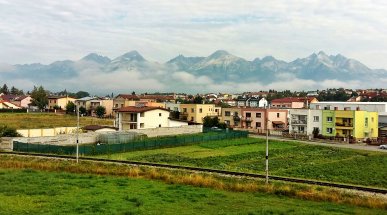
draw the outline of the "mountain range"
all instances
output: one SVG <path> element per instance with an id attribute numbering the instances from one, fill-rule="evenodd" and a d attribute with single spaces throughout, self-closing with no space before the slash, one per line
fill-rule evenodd
<path id="1" fill-rule="evenodd" d="M 185 86 L 191 86 L 193 91 L 197 87 L 210 85 L 223 86 L 240 86 L 244 83 L 248 84 L 259 83 L 258 87 L 266 86 L 281 81 L 290 83 L 295 80 L 313 81 L 310 87 L 325 87 L 317 84 L 321 82 L 335 80 L 338 84 L 348 83 L 375 86 L 376 80 L 387 81 L 387 71 L 383 69 L 371 69 L 358 61 L 339 54 L 335 55 L 328 55 L 321 51 L 304 58 L 299 58 L 290 62 L 279 60 L 271 56 L 267 56 L 261 59 L 257 58 L 251 61 L 233 55 L 223 50 L 219 50 L 206 57 L 187 57 L 180 55 L 164 63 L 160 63 L 148 61 L 138 51 L 131 51 L 113 59 L 93 53 L 89 54 L 78 61 L 67 60 L 54 62 L 48 65 L 38 64 L 32 64 L 0 66 L 0 79 L 11 82 L 15 80 L 37 85 L 50 85 L 62 88 L 81 87 L 83 82 L 98 84 L 109 82 L 108 87 L 100 85 L 100 89 L 112 90 L 135 89 L 164 90 L 176 90 L 189 89 Z M 134 80 L 144 81 L 139 89 L 136 84 L 130 82 Z M 114 87 L 114 79 L 121 86 Z M 97 76 L 103 78 L 106 80 L 96 80 Z M 145 87 L 144 84 L 151 84 Z"/>

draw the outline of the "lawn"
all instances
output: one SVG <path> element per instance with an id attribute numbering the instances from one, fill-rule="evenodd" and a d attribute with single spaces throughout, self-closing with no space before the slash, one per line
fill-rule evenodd
<path id="1" fill-rule="evenodd" d="M 0 169 L 0 214 L 124 214 L 386 214 L 383 210 L 374 209 L 324 202 L 315 202 L 274 195 L 255 192 L 251 193 L 234 192 L 174 184 L 166 184 L 159 181 L 111 176 L 103 176 L 84 174 L 49 172 L 45 172 L 29 169 Z"/>
<path id="2" fill-rule="evenodd" d="M 387 164 L 387 157 L 385 153 L 355 150 L 331 147 L 311 145 L 299 143 L 270 140 L 269 147 L 269 170 L 272 175 L 295 177 L 335 182 L 387 188 L 385 181 L 387 174 L 386 168 Z M 164 163 L 220 169 L 245 172 L 264 173 L 265 167 L 265 139 L 245 138 L 243 139 L 227 140 L 206 142 L 188 146 L 129 152 L 100 156 L 112 159 L 142 161 Z"/>
<path id="3" fill-rule="evenodd" d="M 28 129 L 41 128 L 64 127 L 73 127 L 77 125 L 77 117 L 72 115 L 67 115 L 48 113 L 0 113 L 0 125 L 6 125 L 13 128 L 18 129 Z M 113 119 L 102 119 L 91 117 L 80 117 L 80 126 L 83 126 L 93 124 L 102 125 L 106 125 L 113 126 Z"/>

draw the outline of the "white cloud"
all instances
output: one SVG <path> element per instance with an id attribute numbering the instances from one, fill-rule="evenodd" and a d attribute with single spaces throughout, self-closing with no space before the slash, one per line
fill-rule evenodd
<path id="1" fill-rule="evenodd" d="M 5 62 L 14 63 L 50 62 L 61 59 L 77 59 L 88 53 L 93 51 L 110 56 L 116 56 L 133 49 L 139 50 L 147 58 L 161 62 L 168 60 L 180 53 L 188 55 L 206 55 L 218 49 L 225 49 L 237 55 L 250 59 L 267 55 L 272 55 L 285 60 L 290 60 L 308 55 L 313 52 L 321 50 L 334 54 L 341 53 L 349 57 L 355 57 L 372 67 L 387 68 L 387 63 L 378 59 L 387 57 L 384 51 L 387 47 L 387 17 L 385 13 L 387 6 L 386 1 L 353 1 L 349 2 L 344 0 L 330 1 L 251 1 L 216 0 L 212 1 L 174 0 L 166 1 L 148 0 L 138 1 L 101 0 L 97 2 L 89 0 L 71 1 L 51 1 L 47 0 L 27 1 L 20 0 L 6 1 L 2 0 L 0 10 L 0 33 L 1 47 L 0 59 Z"/>

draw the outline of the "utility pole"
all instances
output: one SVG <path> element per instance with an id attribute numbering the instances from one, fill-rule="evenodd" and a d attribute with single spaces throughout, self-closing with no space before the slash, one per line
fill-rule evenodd
<path id="1" fill-rule="evenodd" d="M 266 118 L 266 170 L 265 168 L 266 172 L 266 184 L 268 184 L 269 180 L 269 167 L 268 156 L 269 158 L 268 149 L 268 120 L 269 122 L 268 117 L 268 108 L 266 105 L 266 114 L 265 112 Z"/>
<path id="2" fill-rule="evenodd" d="M 77 123 L 76 138 L 76 161 L 78 164 L 79 160 L 79 104 L 77 107 Z"/>

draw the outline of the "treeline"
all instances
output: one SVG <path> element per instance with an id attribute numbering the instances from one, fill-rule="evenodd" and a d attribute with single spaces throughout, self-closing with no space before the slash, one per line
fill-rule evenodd
<path id="1" fill-rule="evenodd" d="M 6 95 L 12 94 L 13 95 L 24 95 L 24 94 L 23 90 L 20 90 L 13 86 L 12 86 L 10 90 L 6 84 L 4 84 L 0 89 L 0 93 L 2 93 Z"/>

